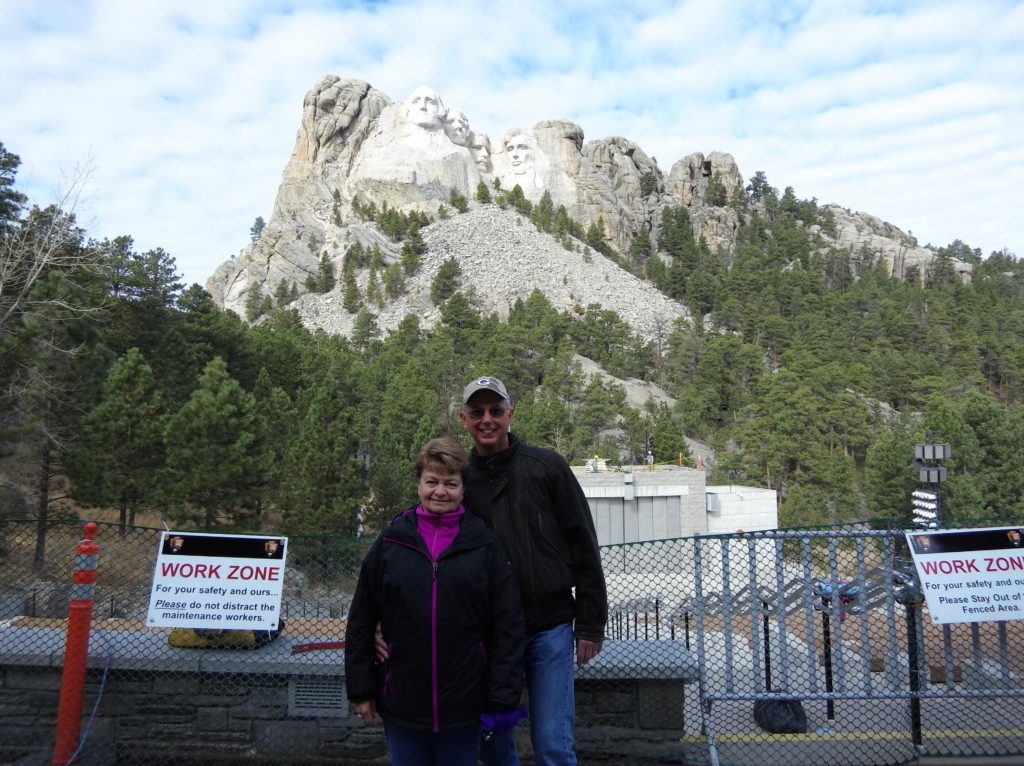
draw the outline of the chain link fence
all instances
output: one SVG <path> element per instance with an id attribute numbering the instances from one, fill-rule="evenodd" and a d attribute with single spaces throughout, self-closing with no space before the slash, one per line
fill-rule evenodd
<path id="1" fill-rule="evenodd" d="M 766 532 L 693 540 L 695 591 L 692 607 L 700 675 L 701 731 L 689 730 L 683 740 L 702 762 L 737 766 L 846 764 L 859 766 L 906 763 L 922 755 L 1010 755 L 1024 753 L 1021 738 L 1024 715 L 1024 659 L 1021 655 L 1024 622 L 993 622 L 932 625 L 901 530 L 851 530 Z"/>
<path id="2" fill-rule="evenodd" d="M 806 764 L 905 764 L 921 754 L 1014 754 L 1024 752 L 1019 730 L 1024 716 L 1020 622 L 932 626 L 903 553 L 902 531 L 775 532 L 648 542 L 602 548 L 611 609 L 605 650 L 577 673 L 577 747 L 581 763 Z M 75 753 L 99 764 L 387 764 L 383 733 L 350 714 L 342 674 L 345 619 L 362 558 L 372 539 L 327 536 L 290 538 L 282 602 L 283 629 L 269 642 L 238 648 L 171 646 L 171 628 L 147 628 L 146 617 L 161 530 L 100 525 L 83 706 L 73 741 Z M 43 541 L 34 522 L 0 523 L 0 763 L 49 763 L 55 751 L 69 609 L 83 525 L 49 524 Z M 769 729 L 803 717 L 802 733 L 772 733 Z M 517 732 L 525 764 L 531 757 L 527 723 Z"/>

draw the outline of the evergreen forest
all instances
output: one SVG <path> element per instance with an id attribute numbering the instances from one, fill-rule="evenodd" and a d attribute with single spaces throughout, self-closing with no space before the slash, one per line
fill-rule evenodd
<path id="1" fill-rule="evenodd" d="M 0 518 L 20 514 L 37 522 L 41 561 L 47 524 L 102 508 L 125 526 L 155 511 L 178 529 L 354 534 L 363 520 L 368 532 L 414 501 L 414 454 L 427 439 L 449 431 L 467 443 L 455 407 L 469 377 L 489 373 L 504 379 L 517 404 L 513 429 L 528 442 L 555 448 L 576 464 L 596 454 L 626 463 L 643 463 L 649 449 L 658 462 L 693 462 L 683 436 L 701 440 L 715 451 L 707 483 L 760 486 L 778 491 L 781 526 L 834 524 L 877 518 L 910 518 L 910 491 L 918 487 L 913 445 L 936 440 L 952 444 L 942 512 L 952 518 L 1024 516 L 1024 267 L 1011 252 L 982 253 L 959 241 L 942 248 L 927 272 L 896 279 L 867 253 L 832 252 L 815 241 L 809 225 L 829 226 L 813 202 L 775 191 L 760 172 L 746 189 L 714 191 L 743 213 L 737 250 L 728 264 L 694 237 L 686 209 L 667 210 L 656 230 L 639 236 L 628 254 L 606 253 L 688 306 L 697 320 L 680 320 L 651 342 L 638 337 L 617 315 L 596 304 L 561 314 L 539 292 L 516 304 L 506 322 L 474 311 L 466 274 L 440 293 L 442 322 L 425 329 L 412 314 L 386 337 L 376 326 L 371 303 L 348 295 L 359 315 L 351 338 L 308 331 L 290 306 L 294 289 L 263 300 L 257 323 L 218 308 L 203 287 L 183 284 L 173 256 L 161 249 L 138 252 L 130 235 L 97 240 L 76 221 L 73 188 L 58 202 L 41 208 L 16 188 L 20 158 L 0 145 Z M 656 382 L 676 403 L 632 409 L 621 387 L 583 376 L 576 354 L 592 359 L 614 376 Z M 971 278 L 960 279 L 956 263 L 970 263 Z"/>

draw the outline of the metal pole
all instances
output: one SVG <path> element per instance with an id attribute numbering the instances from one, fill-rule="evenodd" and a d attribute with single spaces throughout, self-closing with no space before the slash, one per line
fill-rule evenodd
<path id="1" fill-rule="evenodd" d="M 768 611 L 768 601 L 762 601 L 763 609 L 763 635 L 765 663 L 765 691 L 770 693 L 772 689 L 771 658 L 770 651 L 770 633 Z"/>
<path id="2" fill-rule="evenodd" d="M 832 654 L 830 619 L 828 611 L 830 602 L 829 598 L 823 597 L 822 602 L 823 607 L 822 614 L 823 645 L 825 668 L 825 676 L 826 692 L 831 694 L 834 690 L 833 681 Z M 828 722 L 834 722 L 835 714 L 834 701 L 830 696 L 826 702 L 826 714 Z"/>
<path id="3" fill-rule="evenodd" d="M 910 700 L 910 706 L 912 737 L 912 741 L 917 752 L 921 752 L 922 742 L 921 713 L 919 692 L 921 687 L 919 646 L 917 641 L 916 608 L 913 604 L 906 604 L 905 609 L 907 636 L 909 672 L 909 686 L 912 693 Z"/>
<path id="4" fill-rule="evenodd" d="M 87 669 L 88 649 L 96 576 L 96 565 L 99 546 L 92 540 L 98 528 L 97 524 L 90 522 L 85 525 L 85 539 L 81 540 L 76 549 L 75 570 L 73 574 L 66 637 L 66 642 L 57 717 L 56 737 L 52 761 L 52 766 L 67 766 L 75 756 L 78 747 Z"/>

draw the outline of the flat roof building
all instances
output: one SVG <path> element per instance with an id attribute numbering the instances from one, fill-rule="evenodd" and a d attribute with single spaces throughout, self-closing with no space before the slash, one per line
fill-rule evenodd
<path id="1" fill-rule="evenodd" d="M 600 545 L 609 545 L 711 534 L 771 529 L 777 528 L 777 511 L 776 496 L 773 490 L 732 485 L 706 487 L 706 471 L 688 468 L 640 466 L 621 470 L 595 470 L 592 462 L 591 468 L 575 467 L 574 471 L 590 504 Z"/>

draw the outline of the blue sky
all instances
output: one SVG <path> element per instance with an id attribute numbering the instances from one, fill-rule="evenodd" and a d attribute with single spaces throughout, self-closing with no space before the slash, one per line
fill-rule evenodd
<path id="1" fill-rule="evenodd" d="M 293 147 L 305 93 L 326 73 L 362 79 L 397 101 L 421 84 L 433 85 L 448 106 L 462 109 L 474 129 L 497 137 L 510 127 L 565 117 L 582 125 L 587 141 L 620 134 L 635 142 L 667 173 L 675 162 L 694 152 L 733 154 L 745 179 L 763 170 L 772 186 L 871 213 L 938 247 L 958 238 L 986 254 L 1004 248 L 1024 258 L 1024 3 L 1005 0 L 699 0 L 630 2 L 522 0 L 514 4 L 479 3 L 472 0 L 387 2 L 295 0 L 6 0 L 0 62 L 0 142 L 22 159 L 17 186 L 38 204 L 50 203 L 81 167 L 90 169 L 77 213 L 93 238 L 132 235 L 139 251 L 161 246 L 175 257 L 187 283 L 204 282 L 217 265 L 242 249 L 257 215 L 269 219 L 280 177 Z"/>

